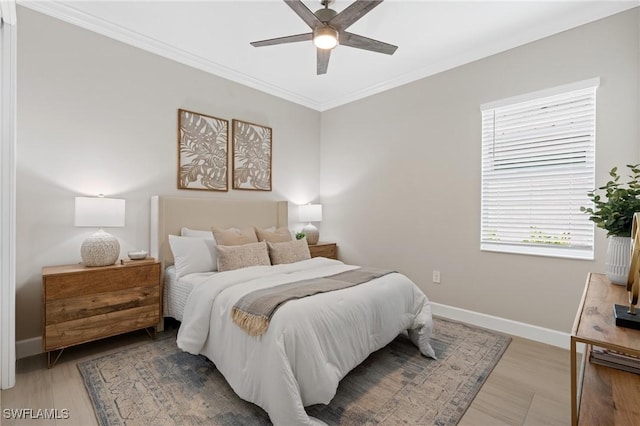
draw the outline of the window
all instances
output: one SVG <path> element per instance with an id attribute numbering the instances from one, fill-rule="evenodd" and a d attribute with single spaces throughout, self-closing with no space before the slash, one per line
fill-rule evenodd
<path id="1" fill-rule="evenodd" d="M 595 159 L 595 128 L 596 92 L 599 82 L 597 78 L 543 91 L 482 105 L 482 155 L 481 250 L 585 259 L 593 259 L 594 225 L 579 207 L 592 205 L 586 193 L 594 189 Z"/>

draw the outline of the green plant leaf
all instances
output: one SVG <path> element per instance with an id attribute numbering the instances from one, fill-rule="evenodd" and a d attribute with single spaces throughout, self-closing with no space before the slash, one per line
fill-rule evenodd
<path id="1" fill-rule="evenodd" d="M 595 223 L 597 227 L 605 229 L 609 235 L 618 236 L 630 236 L 633 217 L 634 213 L 640 212 L 640 164 L 626 165 L 633 174 L 629 176 L 630 180 L 624 184 L 617 182 L 621 179 L 617 167 L 613 167 L 609 173 L 613 180 L 600 187 L 595 190 L 586 193 L 593 203 L 593 207 L 581 207 L 580 210 L 585 213 L 590 215 L 588 219 Z M 604 198 L 595 191 L 605 191 Z"/>

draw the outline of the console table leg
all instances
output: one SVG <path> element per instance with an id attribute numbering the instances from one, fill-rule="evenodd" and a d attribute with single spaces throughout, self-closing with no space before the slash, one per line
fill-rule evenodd
<path id="1" fill-rule="evenodd" d="M 572 426 L 577 426 L 577 371 L 576 348 L 576 342 L 573 336 L 571 338 L 570 350 L 571 374 L 571 422 Z"/>

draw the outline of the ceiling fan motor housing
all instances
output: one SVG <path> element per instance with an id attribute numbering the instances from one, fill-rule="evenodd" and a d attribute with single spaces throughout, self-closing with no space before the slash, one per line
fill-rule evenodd
<path id="1" fill-rule="evenodd" d="M 318 9 L 315 13 L 316 16 L 321 22 L 326 23 L 330 21 L 331 19 L 337 15 L 337 13 L 335 10 L 327 8 Z"/>

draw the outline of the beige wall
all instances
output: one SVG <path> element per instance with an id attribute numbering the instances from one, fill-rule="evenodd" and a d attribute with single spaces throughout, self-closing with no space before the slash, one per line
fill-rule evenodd
<path id="1" fill-rule="evenodd" d="M 480 104 L 487 102 L 598 76 L 602 79 L 597 94 L 597 183 L 604 183 L 611 166 L 637 162 L 639 158 L 639 13 L 636 9 L 493 56 L 323 113 L 321 145 L 321 195 L 324 206 L 323 239 L 339 241 L 341 255 L 347 262 L 391 267 L 408 274 L 436 302 L 566 332 L 570 329 L 588 271 L 603 271 L 606 248 L 605 233 L 597 229 L 595 262 L 481 252 L 479 248 L 480 224 Z M 441 270 L 442 284 L 432 284 L 432 270 Z"/>
<path id="2" fill-rule="evenodd" d="M 110 230 L 120 240 L 122 253 L 139 248 L 148 249 L 149 229 L 149 197 L 154 194 L 168 194 L 197 197 L 288 200 L 299 204 L 318 198 L 320 113 L 188 67 L 26 9 L 18 7 L 18 88 L 17 221 L 17 341 L 41 335 L 41 266 L 80 262 L 80 244 L 92 230 L 73 227 L 74 196 L 104 194 L 126 199 L 126 227 Z M 273 192 L 235 191 L 224 193 L 177 190 L 177 108 L 184 108 L 229 120 L 236 118 L 268 126 L 273 129 Z"/>
<path id="3" fill-rule="evenodd" d="M 148 204 L 150 194 L 167 194 L 219 198 L 285 199 L 298 204 L 317 199 L 319 187 L 325 207 L 321 239 L 338 241 L 342 258 L 350 262 L 394 267 L 410 276 L 437 302 L 568 332 L 587 271 L 603 270 L 606 241 L 602 232 L 597 234 L 596 261 L 577 261 L 479 252 L 480 103 L 596 76 L 602 77 L 598 98 L 597 179 L 603 182 L 610 167 L 638 160 L 640 147 L 638 130 L 639 52 L 638 9 L 358 101 L 321 114 L 317 112 L 188 67 L 20 7 L 18 11 L 17 312 L 17 341 L 41 335 L 41 266 L 79 262 L 79 247 L 89 230 L 73 227 L 73 197 L 101 193 L 127 199 L 126 227 L 111 230 L 120 240 L 123 253 L 133 248 L 148 248 Z M 176 109 L 185 108 L 226 119 L 238 118 L 274 128 L 273 192 L 208 193 L 176 190 L 177 145 Z M 430 283 L 433 268 L 442 272 L 441 285 Z"/>

